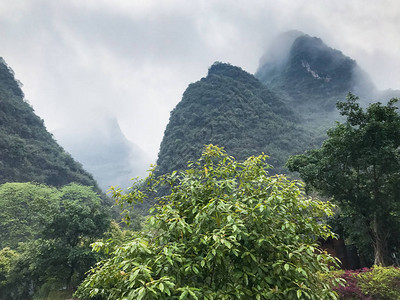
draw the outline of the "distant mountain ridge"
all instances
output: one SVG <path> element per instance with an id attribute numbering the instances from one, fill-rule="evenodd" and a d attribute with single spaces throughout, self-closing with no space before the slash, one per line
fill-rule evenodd
<path id="1" fill-rule="evenodd" d="M 35 114 L 33 109 L 24 99 L 24 95 L 16 79 L 13 72 L 2 58 L 0 60 L 0 184 L 7 182 L 32 182 L 43 183 L 54 186 L 61 186 L 74 182 L 98 188 L 97 184 L 92 175 L 85 171 L 80 164 L 73 159 L 54 139 L 51 134 L 47 131 L 42 120 Z"/>
<path id="2" fill-rule="evenodd" d="M 400 90 L 378 91 L 366 73 L 358 66 L 356 61 L 346 56 L 341 52 L 324 44 L 322 40 L 297 31 L 291 31 L 280 36 L 271 46 L 261 59 L 259 68 L 254 75 L 230 64 L 216 63 L 211 66 L 206 77 L 189 85 L 180 102 L 172 112 L 161 144 L 157 162 L 160 174 L 185 167 L 188 160 L 197 159 L 204 144 L 212 143 L 225 147 L 229 154 L 241 159 L 264 152 L 272 157 L 270 162 L 275 168 L 272 173 L 286 172 L 284 164 L 289 155 L 300 153 L 307 149 L 316 147 L 324 140 L 326 131 L 339 117 L 335 109 L 335 102 L 343 100 L 350 91 L 361 97 L 365 104 L 373 100 L 384 102 L 393 97 L 400 97 Z M 77 135 L 69 128 L 56 132 L 57 140 L 85 166 L 76 161 L 55 141 L 33 109 L 24 99 L 24 95 L 11 69 L 0 58 L 0 183 L 11 181 L 33 181 L 58 186 L 73 182 L 97 186 L 96 180 L 84 168 L 93 173 L 104 191 L 111 185 L 129 186 L 129 177 L 144 174 L 149 159 L 144 159 L 145 154 L 137 147 L 126 139 L 119 127 L 116 119 L 109 116 L 103 118 L 97 123 L 82 127 Z"/>
<path id="3" fill-rule="evenodd" d="M 365 104 L 378 96 L 397 95 L 399 91 L 378 91 L 368 76 L 358 65 L 356 61 L 344 55 L 341 51 L 328 47 L 321 39 L 307 35 L 298 31 L 290 31 L 278 37 L 261 59 L 259 68 L 254 76 L 237 67 L 221 63 L 214 63 L 210 68 L 207 76 L 196 83 L 190 84 L 184 93 L 182 99 L 172 112 L 161 143 L 157 163 L 160 174 L 184 168 L 187 161 L 197 159 L 204 144 L 212 143 L 224 147 L 228 153 L 239 159 L 243 159 L 250 155 L 257 155 L 263 152 L 271 156 L 270 162 L 275 168 L 272 173 L 286 172 L 284 165 L 288 157 L 319 146 L 326 137 L 326 131 L 340 117 L 335 108 L 337 102 L 343 100 L 349 92 L 357 94 Z"/>
<path id="4" fill-rule="evenodd" d="M 81 162 L 85 169 L 92 173 L 102 190 L 106 191 L 112 186 L 118 186 L 122 188 L 128 188 L 132 183 L 130 179 L 139 175 L 144 175 L 144 172 L 147 168 L 145 154 L 141 149 L 129 141 L 127 139 L 121 130 L 116 118 L 107 114 L 107 112 L 97 112 L 83 124 L 77 124 L 71 127 L 58 129 L 54 133 L 57 139 L 74 158 Z"/>

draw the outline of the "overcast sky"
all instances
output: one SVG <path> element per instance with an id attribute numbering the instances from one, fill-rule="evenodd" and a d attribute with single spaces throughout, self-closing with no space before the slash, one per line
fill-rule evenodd
<path id="1" fill-rule="evenodd" d="M 171 111 L 179 101 L 188 84 L 206 76 L 208 68 L 215 61 L 229 62 L 255 74 L 259 60 L 275 36 L 290 29 L 298 29 L 310 35 L 322 38 L 324 42 L 356 60 L 362 68 L 368 72 L 378 88 L 400 89 L 400 1 L 396 0 L 235 0 L 38 0 L 0 0 L 0 54 L 13 69 L 17 78 L 22 82 L 25 95 L 39 116 L 44 119 L 49 131 L 78 124 L 87 124 L 86 120 L 95 119 L 105 113 L 116 117 L 126 137 L 148 154 L 149 161 L 155 161 L 163 134 Z"/>

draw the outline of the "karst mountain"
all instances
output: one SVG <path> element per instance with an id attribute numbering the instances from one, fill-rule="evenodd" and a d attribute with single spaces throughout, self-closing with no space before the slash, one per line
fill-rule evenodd
<path id="1" fill-rule="evenodd" d="M 0 184 L 7 182 L 35 182 L 59 187 L 73 182 L 94 187 L 98 189 L 96 182 L 90 174 L 82 168 L 81 164 L 76 161 L 61 147 L 47 130 L 42 119 L 37 116 L 31 106 L 25 99 L 19 83 L 15 78 L 12 70 L 1 57 L 0 62 Z"/>
<path id="2" fill-rule="evenodd" d="M 328 46 L 319 38 L 310 36 L 297 31 L 292 31 L 279 36 L 260 60 L 259 68 L 254 75 L 229 64 L 216 62 L 209 68 L 207 76 L 188 86 L 181 100 L 171 113 L 161 144 L 157 162 L 159 174 L 185 168 L 186 162 L 197 158 L 205 145 L 210 143 L 223 146 L 228 153 L 241 160 L 251 155 L 257 155 L 263 152 L 270 156 L 270 164 L 274 166 L 270 173 L 286 172 L 285 163 L 289 156 L 319 146 L 326 136 L 325 132 L 340 117 L 335 106 L 338 101 L 344 100 L 349 92 L 357 95 L 366 103 L 375 97 L 388 94 L 377 90 L 367 74 L 360 67 L 357 62 L 339 51 Z"/>

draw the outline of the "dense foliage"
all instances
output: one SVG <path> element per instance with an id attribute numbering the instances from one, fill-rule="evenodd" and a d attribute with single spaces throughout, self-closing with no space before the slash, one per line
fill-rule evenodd
<path id="1" fill-rule="evenodd" d="M 301 183 L 290 181 L 284 176 L 268 176 L 265 154 L 257 157 L 250 156 L 263 152 L 272 156 L 271 162 L 276 168 L 268 171 L 274 174 L 286 171 L 284 163 L 289 156 L 319 145 L 330 122 L 339 116 L 333 110 L 335 102 L 351 89 L 369 94 L 373 87 L 354 61 L 326 45 L 319 39 L 301 35 L 291 45 L 288 55 L 277 64 L 261 65 L 255 77 L 229 64 L 216 63 L 210 67 L 207 77 L 189 86 L 170 118 L 160 150 L 157 170 L 145 181 L 150 195 L 162 195 L 152 217 L 142 226 L 141 210 L 130 211 L 131 229 L 137 231 L 121 230 L 115 222 L 104 238 L 110 220 L 98 194 L 89 187 L 69 183 L 74 182 L 98 188 L 92 177 L 59 146 L 26 101 L 11 69 L 0 58 L 0 187 L 0 300 L 42 298 L 51 297 L 48 293 L 71 293 L 71 288 L 82 281 L 87 270 L 102 258 L 80 287 L 77 295 L 84 299 L 335 299 L 335 293 L 319 273 L 327 271 L 327 263 L 335 264 L 332 258 L 319 250 L 315 240 L 332 236 L 330 229 L 325 224 L 325 216 L 332 214 L 332 206 L 304 196 Z M 328 132 L 329 138 L 321 148 L 289 160 L 289 170 L 300 172 L 309 189 L 314 188 L 326 196 L 333 196 L 340 206 L 337 217 L 349 241 L 355 242 L 366 259 L 370 253 L 375 253 L 375 264 L 396 263 L 400 238 L 399 208 L 395 200 L 400 196 L 399 169 L 400 123 L 394 100 L 386 106 L 377 103 L 364 110 L 356 102 L 356 98 L 350 94 L 349 101 L 338 106 L 347 121 Z M 399 269 L 376 267 L 372 269 L 344 272 L 338 277 L 348 280 L 345 287 L 332 287 L 344 299 L 399 299 Z M 127 195 L 114 189 L 114 197 L 123 206 L 143 200 L 145 188 L 134 185 Z M 217 147 L 208 146 L 199 161 L 186 165 L 187 161 L 198 157 L 204 144 L 209 142 L 224 146 L 240 163 Z M 94 244 L 95 253 L 88 246 L 102 236 L 102 241 Z M 112 146 L 118 146 L 119 139 L 115 139 Z"/>
<path id="2" fill-rule="evenodd" d="M 278 173 L 283 172 L 283 166 L 290 154 L 302 153 L 306 149 L 316 146 L 311 132 L 303 130 L 299 125 L 299 120 L 294 112 L 290 109 L 273 93 L 253 76 L 237 67 L 221 63 L 216 63 L 209 68 L 208 76 L 189 86 L 185 92 L 181 101 L 171 113 L 170 120 L 165 132 L 161 145 L 157 163 L 160 174 L 184 168 L 187 161 L 196 159 L 200 154 L 204 144 L 212 143 L 222 146 L 237 159 L 242 160 L 249 156 L 264 152 L 272 157 L 271 164 L 276 168 L 271 172 Z"/>
<path id="3" fill-rule="evenodd" d="M 32 108 L 28 103 L 24 101 L 24 96 L 17 81 L 15 79 L 12 71 L 6 64 L 2 58 L 0 61 L 0 183 L 11 182 L 23 182 L 32 181 L 55 186 L 62 186 L 72 182 L 75 182 L 90 186 L 96 186 L 96 183 L 90 174 L 83 170 L 81 165 L 75 161 L 72 157 L 61 148 L 53 138 L 51 134 L 47 132 L 42 120 L 35 114 Z"/>
<path id="4" fill-rule="evenodd" d="M 154 213 L 148 220 L 149 229 L 138 233 L 120 246 L 102 242 L 95 243 L 94 249 L 111 253 L 109 257 L 99 263 L 80 286 L 76 295 L 81 299 L 270 299 L 337 299 L 329 286 L 319 279 L 318 272 L 327 272 L 329 263 L 334 263 L 333 258 L 318 249 L 317 239 L 332 237 L 331 231 L 324 223 L 325 216 L 333 214 L 330 202 L 323 202 L 305 197 L 299 183 L 290 181 L 284 175 L 268 176 L 266 156 L 250 157 L 243 162 L 238 162 L 216 146 L 208 145 L 197 163 L 190 163 L 186 171 L 173 172 L 159 178 L 149 177 L 148 183 L 151 190 L 165 183 L 171 187 L 170 193 L 160 198 Z M 117 200 L 128 204 L 143 200 L 145 193 L 135 189 L 126 195 L 116 191 L 114 195 Z"/>
<path id="5" fill-rule="evenodd" d="M 97 261 L 98 255 L 91 251 L 90 244 L 102 236 L 109 226 L 109 218 L 108 213 L 101 204 L 102 198 L 90 187 L 73 184 L 58 189 L 51 187 L 30 183 L 8 183 L 0 186 L 0 248 L 0 300 L 25 299 L 31 298 L 34 293 L 39 293 L 46 289 L 66 287 L 68 288 L 79 283 L 88 269 Z"/>
<path id="6" fill-rule="evenodd" d="M 43 185 L 27 183 L 7 183 L 0 186 L 0 249 L 6 247 L 16 248 L 20 242 L 24 242 L 38 238 L 42 236 L 43 229 L 49 222 L 59 209 L 59 191 L 55 188 L 50 187 Z"/>
<path id="7" fill-rule="evenodd" d="M 375 300 L 398 299 L 400 298 L 400 269 L 392 266 L 386 267 L 374 266 L 371 268 L 365 268 L 354 270 L 343 270 L 331 272 L 328 274 L 323 274 L 327 281 L 334 279 L 343 279 L 345 284 L 341 285 L 332 286 L 332 289 L 338 293 L 340 299 L 347 300 Z"/>
<path id="8" fill-rule="evenodd" d="M 386 106 L 379 103 L 372 104 L 366 109 L 361 108 L 357 102 L 358 98 L 350 93 L 346 101 L 338 103 L 337 107 L 342 115 L 346 117 L 346 121 L 342 123 L 337 123 L 336 127 L 328 131 L 329 138 L 324 142 L 321 148 L 309 151 L 303 155 L 294 156 L 288 162 L 289 170 L 298 172 L 307 185 L 326 196 L 332 197 L 339 205 L 344 228 L 347 234 L 364 254 L 374 253 L 374 264 L 383 265 L 391 264 L 400 247 L 400 208 L 398 204 L 400 193 L 400 116 L 395 105 L 398 99 L 392 99 Z"/>

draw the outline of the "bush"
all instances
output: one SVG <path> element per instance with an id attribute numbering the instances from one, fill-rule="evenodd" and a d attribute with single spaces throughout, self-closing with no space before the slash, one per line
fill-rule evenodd
<path id="1" fill-rule="evenodd" d="M 361 289 L 358 283 L 359 275 L 370 270 L 366 268 L 363 269 L 355 270 L 348 270 L 344 271 L 336 272 L 336 276 L 337 276 L 345 281 L 345 285 L 339 285 L 332 288 L 338 293 L 339 299 L 354 300 L 359 300 L 357 299 L 366 300 L 372 299 L 365 295 Z"/>
<path id="2" fill-rule="evenodd" d="M 365 268 L 356 270 L 334 271 L 323 275 L 324 280 L 329 282 L 333 279 L 343 279 L 346 283 L 343 285 L 334 286 L 331 284 L 332 289 L 339 295 L 339 299 L 348 300 L 377 300 L 400 299 L 400 269 L 396 267 L 385 267 L 375 266 L 372 268 Z"/>
<path id="3" fill-rule="evenodd" d="M 241 163 L 236 161 L 219 148 L 211 145 L 206 147 L 200 160 L 189 165 L 190 169 L 148 181 L 150 187 L 159 187 L 159 183 L 170 184 L 170 193 L 161 197 L 153 215 L 148 219 L 146 227 L 123 244 L 111 247 L 110 256 L 95 266 L 78 289 L 76 296 L 83 300 L 97 297 L 108 299 L 222 299 L 338 299 L 330 286 L 319 277 L 319 272 L 327 272 L 330 264 L 336 263 L 332 257 L 318 249 L 317 240 L 334 236 L 324 221 L 325 217 L 332 214 L 332 204 L 305 197 L 300 182 L 290 181 L 284 176 L 269 176 L 267 171 L 266 156 L 252 157 Z M 132 189 L 128 195 L 114 190 L 114 196 L 119 202 L 132 203 L 143 198 L 142 191 Z M 111 243 L 98 242 L 93 245 L 96 250 L 107 250 Z"/>
<path id="4" fill-rule="evenodd" d="M 400 269 L 396 267 L 385 267 L 375 266 L 367 272 L 365 272 L 358 274 L 358 284 L 364 294 L 370 296 L 369 300 L 370 299 L 400 299 Z"/>
<path id="5" fill-rule="evenodd" d="M 55 297 L 55 294 L 60 294 L 58 293 L 63 292 L 64 283 L 59 281 L 57 278 L 49 278 L 39 289 L 35 294 L 34 297 L 35 300 L 43 300 L 52 299 L 52 300 L 61 299 Z M 69 290 L 69 296 L 71 296 L 73 292 Z"/>

